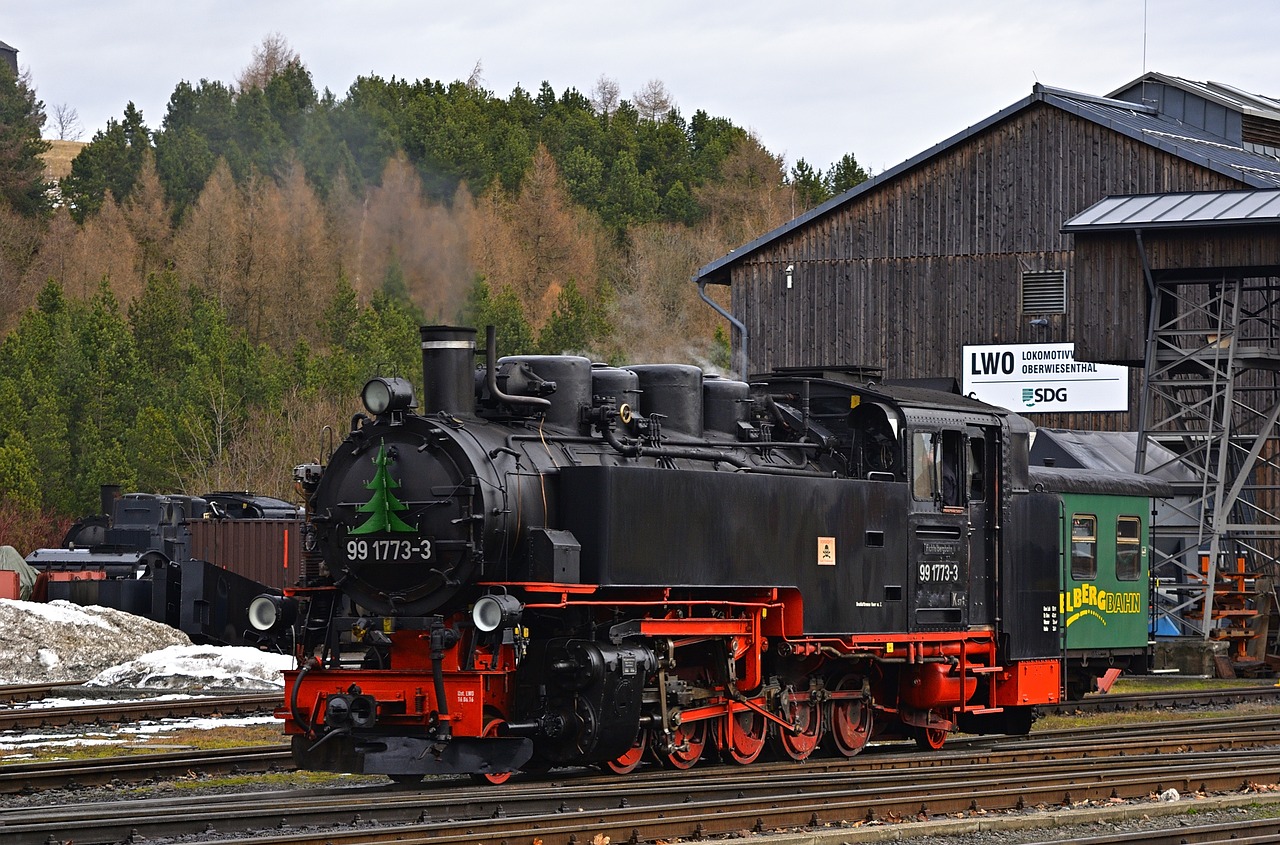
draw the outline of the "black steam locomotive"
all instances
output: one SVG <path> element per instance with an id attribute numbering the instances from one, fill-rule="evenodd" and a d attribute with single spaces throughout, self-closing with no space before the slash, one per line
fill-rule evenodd
<path id="1" fill-rule="evenodd" d="M 609 368 L 572 355 L 495 358 L 491 329 L 484 369 L 476 370 L 474 330 L 425 326 L 421 332 L 426 390 L 420 409 L 406 380 L 377 377 L 364 388 L 365 408 L 325 466 L 299 466 L 296 478 L 308 497 L 305 544 L 321 576 L 303 587 L 255 600 L 250 617 L 259 630 L 297 638 L 298 670 L 288 674 L 282 715 L 299 767 L 415 779 L 429 773 L 465 772 L 499 783 L 515 771 L 588 763 L 625 773 L 645 758 L 686 769 L 708 754 L 747 764 L 766 750 L 800 761 L 820 750 L 852 757 L 874 736 L 908 738 L 937 749 L 951 730 L 1026 733 L 1037 705 L 1059 701 L 1062 673 L 1059 598 L 1060 495 L 1032 489 L 1027 458 L 1031 425 L 1016 415 L 948 393 L 875 384 L 841 370 L 777 371 L 747 384 L 674 364 Z"/>
<path id="2" fill-rule="evenodd" d="M 26 563 L 39 573 L 32 598 L 37 601 L 66 600 L 76 604 L 106 606 L 170 625 L 183 631 L 197 643 L 219 645 L 257 645 L 262 639 L 248 626 L 247 607 L 263 590 L 282 588 L 288 575 L 289 536 L 298 533 L 299 507 L 278 499 L 246 492 L 215 492 L 202 495 L 122 493 L 117 485 L 104 485 L 101 490 L 102 513 L 81 518 L 69 528 L 59 548 L 36 549 L 27 556 Z"/>

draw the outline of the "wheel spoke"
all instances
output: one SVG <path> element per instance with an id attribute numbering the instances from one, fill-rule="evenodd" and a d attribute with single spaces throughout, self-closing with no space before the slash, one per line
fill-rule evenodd
<path id="1" fill-rule="evenodd" d="M 940 750 L 944 745 L 948 736 L 948 730 L 941 728 L 914 726 L 912 732 L 918 747 L 924 750 Z"/>
<path id="2" fill-rule="evenodd" d="M 706 744 L 707 734 L 707 721 L 699 721 L 680 725 L 673 733 L 673 750 L 663 758 L 664 764 L 677 769 L 688 769 L 693 767 L 700 759 Z"/>
<path id="3" fill-rule="evenodd" d="M 754 709 L 744 708 L 726 716 L 721 720 L 720 741 L 722 757 L 727 761 L 744 765 L 755 761 L 760 755 L 765 745 L 768 731 L 765 717 Z"/>
<path id="4" fill-rule="evenodd" d="M 802 700 L 792 699 L 784 709 L 784 715 L 798 729 L 793 731 L 774 726 L 773 736 L 775 749 L 782 755 L 796 761 L 802 761 L 808 758 L 816 748 L 821 737 L 822 729 L 821 712 L 817 704 L 806 698 Z"/>
<path id="5" fill-rule="evenodd" d="M 869 701 L 862 697 L 851 699 L 836 699 L 830 703 L 830 731 L 835 749 L 839 754 L 848 757 L 854 756 L 865 747 L 871 736 L 873 709 Z M 847 675 L 835 685 L 835 691 L 842 692 L 861 688 L 861 680 L 852 675 Z"/>

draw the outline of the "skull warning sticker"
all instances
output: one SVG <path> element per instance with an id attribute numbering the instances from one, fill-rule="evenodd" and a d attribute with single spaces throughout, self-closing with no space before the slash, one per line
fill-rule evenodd
<path id="1" fill-rule="evenodd" d="M 819 537 L 817 547 L 817 564 L 823 566 L 834 566 L 836 562 L 836 544 L 835 537 Z"/>

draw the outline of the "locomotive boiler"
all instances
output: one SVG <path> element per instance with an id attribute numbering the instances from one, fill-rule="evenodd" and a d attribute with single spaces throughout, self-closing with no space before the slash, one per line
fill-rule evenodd
<path id="1" fill-rule="evenodd" d="M 326 463 L 294 471 L 307 500 L 306 549 L 322 575 L 280 596 L 260 596 L 249 613 L 257 629 L 294 639 L 300 667 L 287 675 L 282 717 L 300 768 L 382 774 L 408 781 L 433 773 L 467 773 L 499 783 L 516 771 L 589 763 L 625 773 L 645 759 L 684 769 L 709 756 L 747 764 L 765 752 L 800 761 L 817 752 L 853 756 L 875 735 L 939 748 L 951 730 L 1026 733 L 1037 705 L 1058 701 L 1061 678 L 1058 497 L 1028 484 L 1029 424 L 1017 415 L 948 393 L 878 384 L 839 369 L 782 370 L 743 383 L 679 365 L 602 366 L 576 356 L 516 356 L 495 360 L 492 329 L 478 370 L 474 329 L 425 326 L 421 331 L 425 389 L 420 400 L 403 378 L 374 378 L 363 389 L 364 409 Z"/>

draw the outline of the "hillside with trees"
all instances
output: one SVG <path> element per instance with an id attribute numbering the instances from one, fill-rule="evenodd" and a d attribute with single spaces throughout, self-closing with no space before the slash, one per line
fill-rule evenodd
<path id="1" fill-rule="evenodd" d="M 21 527 L 93 510 L 101 482 L 138 490 L 201 492 L 235 488 L 288 496 L 290 467 L 324 457 L 324 425 L 343 430 L 366 378 L 383 371 L 421 380 L 416 327 L 430 322 L 498 326 L 501 352 L 577 353 L 608 361 L 676 361 L 728 368 L 727 326 L 699 298 L 690 280 L 694 269 L 867 177 L 850 155 L 824 173 L 799 160 L 792 169 L 733 121 L 697 110 L 687 119 L 657 79 L 625 100 L 612 80 L 601 76 L 590 92 L 516 89 L 505 98 L 485 89 L 479 64 L 469 80 L 450 82 L 359 77 L 342 96 L 316 89 L 302 60 L 279 35 L 266 38 L 236 82 L 177 83 L 158 126 L 131 104 L 92 137 L 56 186 L 43 178 L 45 112 L 31 82 L 0 69 L 0 539 L 22 546 Z"/>

